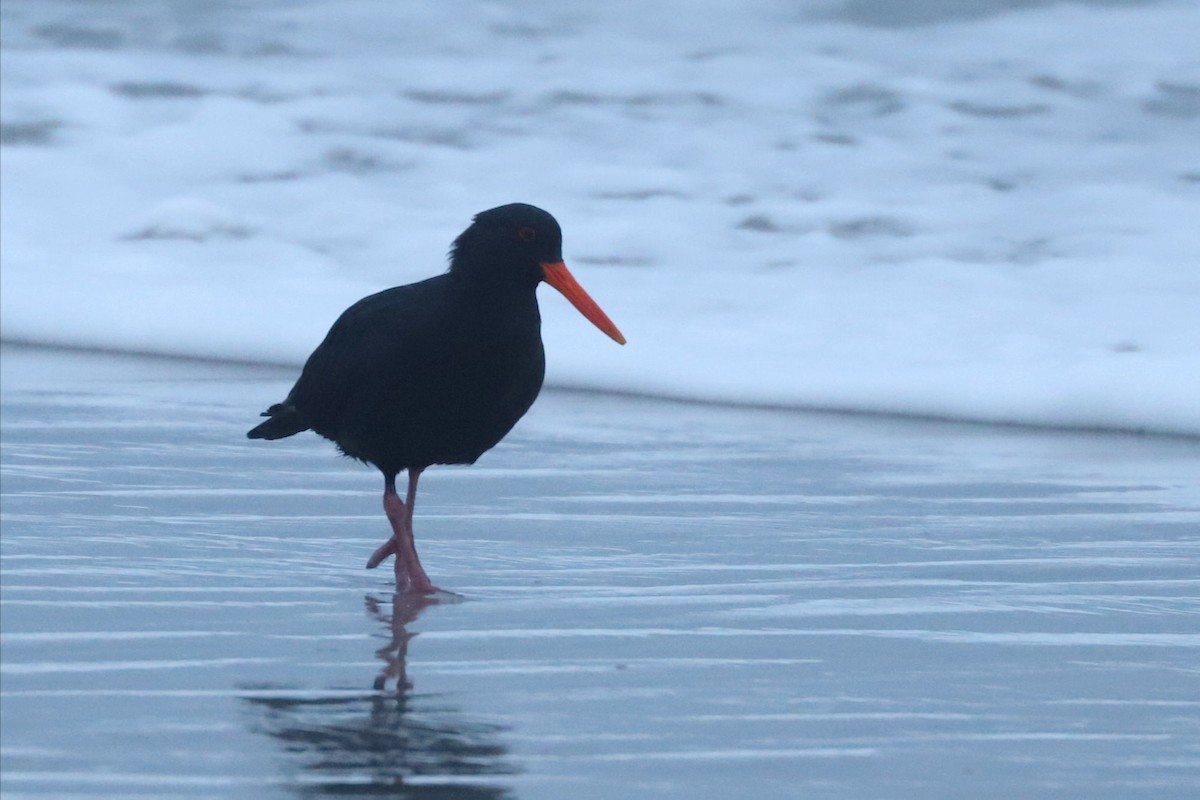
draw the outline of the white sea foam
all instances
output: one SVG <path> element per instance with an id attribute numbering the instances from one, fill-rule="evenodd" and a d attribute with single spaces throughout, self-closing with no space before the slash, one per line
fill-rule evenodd
<path id="1" fill-rule="evenodd" d="M 1090 4 L 962 3 L 955 19 L 931 13 L 947 4 L 908 4 L 911 24 L 890 24 L 895 5 L 865 2 L 505 3 L 394 4 L 382 0 L 264 5 L 138 2 L 99 6 L 12 0 L 3 7 L 2 329 L 8 339 L 300 363 L 343 307 L 368 292 L 440 272 L 448 243 L 478 210 L 516 199 L 543 205 L 564 224 L 566 261 L 630 339 L 619 349 L 543 289 L 550 383 L 708 399 L 1200 434 L 1200 64 L 1195 45 L 1200 6 L 1190 0 Z"/>

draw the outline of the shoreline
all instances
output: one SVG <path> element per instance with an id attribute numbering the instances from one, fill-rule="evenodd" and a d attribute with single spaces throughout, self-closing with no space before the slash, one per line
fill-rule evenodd
<path id="1" fill-rule="evenodd" d="M 705 408 L 761 411 L 837 417 L 905 421 L 1012 430 L 1016 432 L 1082 434 L 1200 443 L 1200 434 L 1177 430 L 1096 425 L 1041 423 L 1030 421 L 985 418 L 960 415 L 881 410 L 780 402 L 718 399 L 627 389 L 613 389 L 549 381 L 544 386 L 543 391 L 577 395 L 655 401 Z M 302 363 L 132 349 L 68 343 L 35 341 L 26 339 L 1 337 L 0 347 L 54 353 L 105 356 L 177 363 L 260 369 L 297 375 Z"/>

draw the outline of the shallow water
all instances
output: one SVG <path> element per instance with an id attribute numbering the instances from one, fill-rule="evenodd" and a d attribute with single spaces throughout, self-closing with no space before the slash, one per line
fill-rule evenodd
<path id="1" fill-rule="evenodd" d="M 286 392 L 291 374 L 226 366 L 6 348 L 3 352 L 2 716 L 4 797 L 314 797 L 353 794 L 412 798 L 1045 797 L 1194 797 L 1200 786 L 1200 447 L 1196 442 L 721 408 L 548 392 L 509 438 L 474 467 L 429 470 L 415 515 L 418 543 L 431 577 L 463 598 L 422 608 L 392 599 L 390 571 L 361 568 L 386 533 L 379 475 L 341 459 L 315 435 L 267 444 L 242 438 L 260 409 Z"/>

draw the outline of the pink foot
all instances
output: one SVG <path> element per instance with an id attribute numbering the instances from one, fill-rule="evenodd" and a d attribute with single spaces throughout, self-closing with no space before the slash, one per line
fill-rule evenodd
<path id="1" fill-rule="evenodd" d="M 442 593 L 441 589 L 433 584 L 421 569 L 417 564 L 416 571 L 396 569 L 396 594 L 415 594 L 424 595 Z"/>
<path id="2" fill-rule="evenodd" d="M 388 557 L 395 554 L 397 546 L 395 536 L 387 540 L 384 544 L 377 548 L 369 559 L 366 565 L 366 569 L 374 569 Z"/>

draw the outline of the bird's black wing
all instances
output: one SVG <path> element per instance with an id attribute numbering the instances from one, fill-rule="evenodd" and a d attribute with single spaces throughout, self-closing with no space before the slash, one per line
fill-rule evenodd
<path id="1" fill-rule="evenodd" d="M 348 308 L 335 322 L 322 342 L 310 357 L 284 405 L 293 407 L 310 427 L 325 435 L 336 436 L 338 419 L 355 392 L 415 368 L 418 360 L 430 357 L 429 341 L 442 330 L 449 276 L 442 275 L 416 283 L 386 290 L 364 298 Z"/>
<path id="2" fill-rule="evenodd" d="M 285 401 L 271 406 L 263 415 L 270 418 L 247 433 L 249 438 L 279 439 L 310 429 L 336 439 L 338 420 L 355 392 L 414 366 L 413 359 L 430 356 L 425 340 L 438 333 L 449 290 L 447 274 L 416 283 L 388 289 L 361 299 L 343 312 L 308 359 L 299 378 Z"/>

